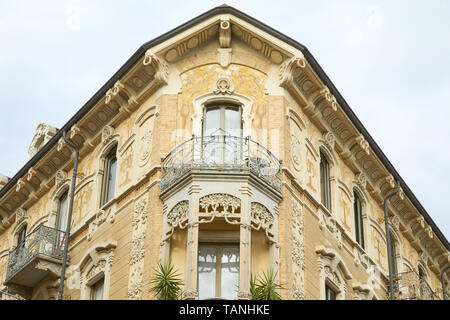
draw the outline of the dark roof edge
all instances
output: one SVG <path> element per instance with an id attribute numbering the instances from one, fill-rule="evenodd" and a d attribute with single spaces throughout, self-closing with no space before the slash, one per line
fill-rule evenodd
<path id="1" fill-rule="evenodd" d="M 346 114 L 364 136 L 375 153 L 395 179 L 400 182 L 404 192 L 416 207 L 444 245 L 450 252 L 450 244 L 424 208 L 398 173 L 382 151 L 354 113 L 332 82 L 318 63 L 305 46 L 245 13 L 227 5 L 221 5 L 210 10 L 200 15 L 156 38 L 142 45 L 126 62 L 85 104 L 13 177 L 8 182 L 0 191 L 0 198 L 5 195 L 8 190 L 17 183 L 18 179 L 26 174 L 31 167 L 37 163 L 39 159 L 53 147 L 59 140 L 62 136 L 62 131 L 67 131 L 89 111 L 106 93 L 114 84 L 117 81 L 124 76 L 129 69 L 140 59 L 147 49 L 165 41 L 176 34 L 182 32 L 196 24 L 215 15 L 230 13 L 247 22 L 263 30 L 273 36 L 302 51 L 306 58 L 321 80 L 330 90 L 334 95 Z"/>

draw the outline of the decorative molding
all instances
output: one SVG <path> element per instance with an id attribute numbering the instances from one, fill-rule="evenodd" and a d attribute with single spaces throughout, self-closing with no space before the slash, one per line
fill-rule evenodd
<path id="1" fill-rule="evenodd" d="M 303 237 L 304 239 L 304 232 L 303 215 L 301 207 L 298 203 L 294 200 L 291 212 L 290 222 L 291 228 L 290 232 L 291 244 L 292 271 L 293 286 L 292 287 L 292 295 L 293 299 L 299 300 L 303 300 L 307 297 L 305 296 L 304 283 L 305 255 Z"/>
<path id="2" fill-rule="evenodd" d="M 324 143 L 326 147 L 327 146 L 331 153 L 334 149 L 335 145 L 335 141 L 336 139 L 333 133 L 329 131 L 328 131 L 323 135 L 324 139 Z"/>
<path id="3" fill-rule="evenodd" d="M 57 171 L 55 175 L 55 184 L 57 189 L 63 185 L 67 178 L 67 172 L 61 169 Z"/>
<path id="4" fill-rule="evenodd" d="M 320 91 L 321 96 L 322 96 L 330 107 L 335 111 L 337 111 L 337 105 L 338 107 L 337 101 L 333 94 L 332 94 L 327 86 L 323 86 L 325 87 L 321 90 Z"/>
<path id="5" fill-rule="evenodd" d="M 322 229 L 326 229 L 333 235 L 337 242 L 339 248 L 342 248 L 343 244 L 342 239 L 342 233 L 338 226 L 337 227 L 338 224 L 336 220 L 333 216 L 330 216 L 321 209 L 320 208 L 318 212 L 319 218 L 319 228 Z"/>
<path id="6" fill-rule="evenodd" d="M 221 94 L 223 95 L 228 94 L 232 94 L 234 91 L 234 86 L 230 79 L 226 77 L 221 77 L 214 83 L 213 88 L 213 93 L 216 94 Z"/>
<path id="7" fill-rule="evenodd" d="M 147 198 L 142 198 L 135 203 L 132 225 L 133 225 L 132 238 L 132 243 L 130 251 L 130 259 L 129 263 L 130 265 L 129 276 L 128 293 L 127 295 L 129 300 L 138 300 L 142 299 L 142 286 L 145 252 L 146 230 L 146 226 L 148 210 L 148 202 Z"/>
<path id="8" fill-rule="evenodd" d="M 23 221 L 26 219 L 26 210 L 22 208 L 18 208 L 15 212 L 16 225 L 18 225 Z"/>
<path id="9" fill-rule="evenodd" d="M 107 125 L 103 127 L 102 132 L 102 143 L 105 145 L 109 143 L 109 142 L 112 138 L 114 134 L 114 128 L 111 126 Z"/>
<path id="10" fill-rule="evenodd" d="M 367 180 L 367 176 L 363 173 L 361 172 L 356 175 L 356 179 L 355 183 L 364 191 L 366 188 Z"/>
<path id="11" fill-rule="evenodd" d="M 30 160 L 56 133 L 57 129 L 54 127 L 44 123 L 41 123 L 37 126 L 35 134 L 30 144 L 28 152 Z"/>
<path id="12" fill-rule="evenodd" d="M 105 103 L 108 104 L 110 103 L 111 99 L 118 95 L 122 88 L 123 90 L 124 86 L 120 81 L 117 81 L 112 88 L 107 91 L 105 98 Z"/>
<path id="13" fill-rule="evenodd" d="M 274 242 L 273 226 L 275 220 L 273 214 L 263 205 L 257 202 L 251 202 L 251 225 L 255 230 L 259 230 L 261 228 L 264 230 L 268 239 Z"/>
<path id="14" fill-rule="evenodd" d="M 155 85 L 158 86 L 165 84 L 167 84 L 169 75 L 169 68 L 168 64 L 164 61 L 157 57 L 151 49 L 148 49 L 145 54 L 143 62 L 143 65 L 147 67 L 151 67 L 153 69 L 154 73 L 154 77 Z"/>
<path id="15" fill-rule="evenodd" d="M 221 48 L 229 48 L 231 43 L 231 28 L 230 19 L 228 18 L 223 18 L 220 20 L 219 29 L 219 44 Z"/>
<path id="16" fill-rule="evenodd" d="M 106 210 L 101 210 L 96 213 L 95 218 L 89 225 L 88 233 L 87 235 L 87 239 L 89 242 L 92 238 L 93 233 L 105 222 L 107 221 L 113 224 L 115 220 L 115 211 L 114 211 L 110 208 Z"/>

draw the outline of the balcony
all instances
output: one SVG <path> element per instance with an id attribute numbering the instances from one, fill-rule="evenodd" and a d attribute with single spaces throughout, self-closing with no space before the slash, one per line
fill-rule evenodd
<path id="1" fill-rule="evenodd" d="M 60 277 L 61 265 L 62 265 L 63 245 L 65 232 L 42 225 L 26 236 L 24 240 L 13 250 L 9 253 L 7 271 L 5 281 L 9 291 L 20 295 L 27 299 L 31 298 L 32 290 L 40 281 L 49 276 L 55 279 Z"/>
<path id="2" fill-rule="evenodd" d="M 277 192 L 281 194 L 282 174 L 282 170 L 281 161 L 276 158 L 272 153 L 260 144 L 249 139 L 234 136 L 220 135 L 212 135 L 214 136 L 198 137 L 194 136 L 189 140 L 184 142 L 173 149 L 166 157 L 162 159 L 161 172 L 161 190 L 162 192 L 183 179 L 189 172 L 194 171 L 222 173 L 246 173 L 250 174 L 266 184 Z"/>
<path id="3" fill-rule="evenodd" d="M 394 292 L 396 300 L 441 300 L 441 298 L 434 292 L 429 284 L 414 271 L 407 271 L 394 276 L 395 281 L 394 288 Z"/>

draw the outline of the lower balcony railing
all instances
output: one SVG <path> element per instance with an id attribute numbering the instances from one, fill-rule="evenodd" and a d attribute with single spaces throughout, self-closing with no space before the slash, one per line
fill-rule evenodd
<path id="1" fill-rule="evenodd" d="M 59 271 L 62 263 L 63 247 L 65 232 L 47 226 L 41 225 L 35 230 L 26 236 L 24 240 L 19 243 L 16 248 L 9 253 L 7 271 L 5 281 L 5 285 L 12 288 L 15 287 L 20 288 L 31 289 L 41 280 L 46 276 L 51 275 L 55 277 L 59 277 L 58 271 Z"/>
<path id="2" fill-rule="evenodd" d="M 400 273 L 394 276 L 395 281 L 394 288 L 395 295 L 396 299 L 401 300 L 441 300 L 441 298 L 434 292 L 429 284 L 414 271 L 408 271 L 406 272 Z"/>
<path id="3" fill-rule="evenodd" d="M 260 144 L 249 139 L 234 136 L 220 135 L 199 137 L 194 136 L 189 140 L 184 142 L 171 151 L 162 161 L 161 170 L 161 190 L 166 189 L 180 178 L 187 172 L 192 170 L 246 171 L 254 174 L 277 191 L 281 192 L 282 173 L 281 168 L 281 161 L 276 158 L 272 153 Z"/>

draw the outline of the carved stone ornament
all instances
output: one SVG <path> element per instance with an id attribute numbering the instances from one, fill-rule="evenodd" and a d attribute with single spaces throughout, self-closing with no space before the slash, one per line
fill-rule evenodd
<path id="1" fill-rule="evenodd" d="M 306 61 L 303 55 L 299 56 L 297 56 L 293 57 L 285 62 L 280 66 L 279 73 L 280 84 L 285 85 L 293 82 L 295 77 L 299 74 L 299 70 L 297 69 L 302 69 L 306 67 Z"/>
<path id="2" fill-rule="evenodd" d="M 167 84 L 168 79 L 169 75 L 169 68 L 168 64 L 164 61 L 158 58 L 151 49 L 150 49 L 146 51 L 143 62 L 143 65 L 146 66 L 153 68 L 154 72 L 154 80 L 155 80 L 157 84 Z"/>
<path id="3" fill-rule="evenodd" d="M 56 134 L 57 129 L 54 127 L 44 123 L 40 123 L 36 128 L 36 132 L 30 144 L 29 151 L 28 149 L 29 158 L 32 158 L 51 138 L 52 137 Z"/>
<path id="4" fill-rule="evenodd" d="M 273 234 L 272 229 L 274 222 L 274 217 L 270 211 L 262 204 L 255 202 L 251 202 L 251 224 L 254 229 L 258 230 L 261 228 L 266 231 L 266 235 L 269 239 L 273 240 Z"/>
<path id="5" fill-rule="evenodd" d="M 107 103 L 108 105 L 112 98 L 116 96 L 124 86 L 120 81 L 117 81 L 112 88 L 107 91 L 105 101 L 106 105 Z"/>
<path id="6" fill-rule="evenodd" d="M 219 37 L 219 43 L 221 48 L 228 48 L 230 47 L 231 39 L 231 30 L 230 19 L 228 18 L 226 19 L 224 18 L 220 20 Z"/>
<path id="7" fill-rule="evenodd" d="M 330 132 L 327 132 L 324 134 L 325 144 L 331 151 L 334 150 L 335 142 L 335 138 L 334 134 Z"/>
<path id="8" fill-rule="evenodd" d="M 234 89 L 234 85 L 233 84 L 229 79 L 225 77 L 220 77 L 215 83 L 213 87 L 213 90 L 214 94 L 220 94 L 224 95 L 225 94 L 229 94 L 233 93 Z"/>
<path id="9" fill-rule="evenodd" d="M 332 108 L 335 111 L 337 111 L 337 101 L 335 97 L 331 93 L 328 87 L 325 86 L 320 92 L 320 94 L 324 97 L 327 102 Z"/>
<path id="10" fill-rule="evenodd" d="M 389 184 L 390 188 L 394 188 L 395 186 L 395 181 L 393 176 L 392 175 L 392 174 L 388 176 L 385 179 L 385 181 Z"/>
<path id="11" fill-rule="evenodd" d="M 370 155 L 370 148 L 369 144 L 365 139 L 363 135 L 360 135 L 360 136 L 356 138 L 357 144 L 358 142 L 360 146 L 364 151 L 367 155 Z"/>
<path id="12" fill-rule="evenodd" d="M 94 232 L 105 222 L 107 221 L 111 223 L 111 224 L 114 223 L 115 219 L 115 211 L 113 211 L 110 207 L 107 211 L 103 210 L 100 210 L 96 215 L 94 221 L 90 223 L 87 238 L 88 241 L 90 241 Z"/>
<path id="13" fill-rule="evenodd" d="M 21 188 L 25 186 L 25 182 L 20 178 L 19 178 L 16 184 L 16 192 L 18 192 L 22 189 Z"/>
<path id="14" fill-rule="evenodd" d="M 180 227 L 178 228 L 183 228 L 186 226 L 188 217 L 189 207 L 189 201 L 185 200 L 181 201 L 174 206 L 167 216 L 167 223 L 173 228 Z"/>
<path id="15" fill-rule="evenodd" d="M 291 256 L 293 264 L 291 264 L 292 268 L 292 279 L 293 277 L 292 295 L 293 299 L 300 300 L 305 300 L 304 285 L 305 255 L 303 241 L 303 231 L 304 233 L 303 219 L 301 207 L 295 200 L 292 208 L 290 220 L 291 224 L 290 236 L 291 240 Z"/>
<path id="16" fill-rule="evenodd" d="M 362 188 L 364 190 L 365 190 L 367 181 L 367 178 L 365 174 L 361 172 L 356 175 L 356 184 Z"/>
<path id="17" fill-rule="evenodd" d="M 152 131 L 148 130 L 141 138 L 140 150 L 139 159 L 141 165 L 145 164 L 146 161 L 150 156 L 152 152 Z"/>
<path id="18" fill-rule="evenodd" d="M 301 170 L 301 143 L 299 139 L 297 138 L 295 134 L 291 134 L 291 154 L 292 162 L 295 168 L 299 171 Z"/>
<path id="19" fill-rule="evenodd" d="M 19 224 L 25 219 L 26 215 L 26 210 L 22 208 L 18 208 L 15 213 L 16 217 L 16 224 Z"/>
<path id="20" fill-rule="evenodd" d="M 103 144 L 107 144 L 111 139 L 114 133 L 114 128 L 108 125 L 107 125 L 103 127 L 102 132 L 102 142 Z"/>
<path id="21" fill-rule="evenodd" d="M 55 182 L 56 188 L 58 188 L 63 184 L 67 177 L 67 173 L 63 170 L 58 170 L 55 175 Z"/>

